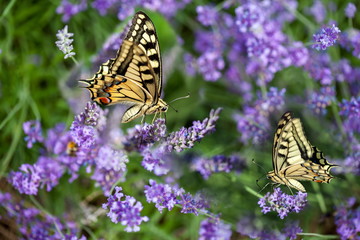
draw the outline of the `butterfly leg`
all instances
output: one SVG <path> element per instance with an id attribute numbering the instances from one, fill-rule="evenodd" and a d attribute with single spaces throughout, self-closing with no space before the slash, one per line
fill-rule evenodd
<path id="1" fill-rule="evenodd" d="M 155 120 L 158 113 L 159 112 L 155 112 L 152 122 L 152 124 L 153 124 Z"/>
<path id="2" fill-rule="evenodd" d="M 141 125 L 143 125 L 144 124 L 146 115 L 144 115 L 142 116 Z"/>

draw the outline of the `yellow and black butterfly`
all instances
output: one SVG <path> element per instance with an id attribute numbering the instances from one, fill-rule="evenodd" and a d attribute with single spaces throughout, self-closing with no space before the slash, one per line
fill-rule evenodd
<path id="1" fill-rule="evenodd" d="M 292 118 L 292 115 L 289 111 L 283 114 L 280 120 L 274 137 L 272 157 L 273 169 L 275 169 L 267 173 L 267 177 L 276 183 L 283 184 L 303 192 L 305 192 L 305 187 L 298 181 L 309 181 L 329 183 L 333 177 L 330 174 L 330 169 L 336 165 L 328 163 L 323 154 L 319 149 L 311 145 L 307 139 L 304 132 L 300 119 L 296 118 Z"/>
<path id="2" fill-rule="evenodd" d="M 90 79 L 80 81 L 87 84 L 86 88 L 90 91 L 92 100 L 104 105 L 110 105 L 119 103 L 131 106 L 125 112 L 122 118 L 123 123 L 129 122 L 138 117 L 155 113 L 166 112 L 169 106 L 160 97 L 162 89 L 162 67 L 159 44 L 155 28 L 150 18 L 143 12 L 139 11 L 134 16 L 129 30 L 117 54 L 116 58 L 109 60 L 101 65 L 99 71 Z"/>

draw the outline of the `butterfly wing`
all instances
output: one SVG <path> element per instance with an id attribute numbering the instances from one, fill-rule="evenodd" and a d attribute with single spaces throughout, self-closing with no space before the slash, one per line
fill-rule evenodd
<path id="1" fill-rule="evenodd" d="M 298 190 L 305 191 L 305 189 L 299 181 L 300 180 L 306 180 L 318 182 L 328 182 L 333 178 L 330 174 L 330 169 L 336 165 L 329 164 L 324 157 L 322 152 L 318 149 L 310 144 L 305 135 L 300 119 L 296 118 L 292 118 L 291 112 L 286 112 L 280 120 L 274 137 L 273 160 L 274 171 L 270 174 L 270 178 L 279 183 L 285 184 Z"/>
<path id="2" fill-rule="evenodd" d="M 154 25 L 148 16 L 142 12 L 136 12 L 129 30 L 117 54 L 116 58 L 112 59 L 101 65 L 99 70 L 92 79 L 81 80 L 89 85 L 87 87 L 90 92 L 92 100 L 104 105 L 109 105 L 119 103 L 131 105 L 127 113 L 127 117 L 123 118 L 123 122 L 129 121 L 146 113 L 146 109 L 153 105 L 157 104 L 160 96 L 162 83 L 160 50 Z M 135 107 L 134 105 L 140 105 Z"/>
<path id="3" fill-rule="evenodd" d="M 135 15 L 132 21 L 132 25 L 125 39 L 132 42 L 140 48 L 145 54 L 148 58 L 149 64 L 148 64 L 150 69 L 146 68 L 147 67 L 141 69 L 144 81 L 143 83 L 149 91 L 154 98 L 155 103 L 160 96 L 162 89 L 162 68 L 160 50 L 158 39 L 154 25 L 150 18 L 143 12 L 139 11 Z"/>
<path id="4" fill-rule="evenodd" d="M 298 125 L 294 124 L 291 112 L 287 112 L 283 114 L 280 120 L 274 137 L 273 150 L 273 162 L 274 172 L 278 173 L 290 165 L 299 164 L 304 162 L 302 155 L 301 149 L 297 143 L 296 138 L 294 132 L 294 127 Z M 302 129 L 299 129 L 297 135 L 304 136 L 303 131 L 299 131 Z"/>

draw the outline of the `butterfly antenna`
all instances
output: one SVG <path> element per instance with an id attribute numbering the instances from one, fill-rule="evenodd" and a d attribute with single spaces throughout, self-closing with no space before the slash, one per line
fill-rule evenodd
<path id="1" fill-rule="evenodd" d="M 190 93 L 189 93 L 185 96 L 179 97 L 175 99 L 174 99 L 168 103 L 171 103 L 178 100 L 188 98 L 190 97 Z"/>
<path id="2" fill-rule="evenodd" d="M 174 108 L 174 107 L 169 104 L 167 105 L 169 106 L 176 112 L 178 112 L 178 110 Z"/>
<path id="3" fill-rule="evenodd" d="M 266 176 L 266 171 L 260 164 L 256 163 L 254 159 L 252 159 L 252 163 L 256 164 L 256 165 L 262 169 L 265 173 Z"/>
<path id="4" fill-rule="evenodd" d="M 262 192 L 270 183 L 269 181 L 263 188 L 261 188 L 261 189 L 258 193 Z M 258 184 L 259 188 L 261 187 L 259 185 Z"/>

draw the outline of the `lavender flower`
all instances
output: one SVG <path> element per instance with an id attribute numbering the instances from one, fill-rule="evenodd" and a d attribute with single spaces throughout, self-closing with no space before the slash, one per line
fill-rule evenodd
<path id="1" fill-rule="evenodd" d="M 289 52 L 289 55 L 291 59 L 291 64 L 296 66 L 299 67 L 305 66 L 306 64 L 309 60 L 309 53 L 308 49 L 304 46 L 302 42 L 294 42 L 291 47 L 288 48 Z"/>
<path id="2" fill-rule="evenodd" d="M 246 32 L 250 30 L 255 24 L 261 22 L 261 13 L 259 8 L 257 5 L 250 3 L 241 6 L 235 9 L 236 17 L 236 24 L 238 27 L 240 32 Z"/>
<path id="3" fill-rule="evenodd" d="M 92 180 L 96 181 L 95 187 L 96 186 L 102 187 L 101 188 L 104 193 L 104 196 L 110 196 L 113 185 L 119 181 L 124 182 L 125 180 L 124 175 L 124 171 L 116 171 L 112 169 L 108 170 L 104 168 L 99 167 L 95 167 L 95 168 L 91 177 Z"/>
<path id="4" fill-rule="evenodd" d="M 150 186 L 146 185 L 144 192 L 148 202 L 152 202 L 155 203 L 155 206 L 161 213 L 164 208 L 166 208 L 171 211 L 176 203 L 182 207 L 181 213 L 193 213 L 197 215 L 201 212 L 206 212 L 204 208 L 210 208 L 208 203 L 200 194 L 194 197 L 189 193 L 185 193 L 184 189 L 180 188 L 177 186 L 172 186 L 168 184 L 159 184 L 153 180 L 149 180 Z"/>
<path id="5" fill-rule="evenodd" d="M 322 87 L 319 92 L 313 92 L 308 102 L 308 105 L 311 110 L 316 114 L 320 115 L 324 115 L 328 112 L 326 108 L 331 105 L 331 103 L 335 98 L 335 91 L 334 87 L 326 86 L 327 87 Z"/>
<path id="6" fill-rule="evenodd" d="M 289 222 L 282 231 L 286 237 L 290 239 L 290 240 L 294 240 L 297 239 L 297 234 L 303 232 L 303 231 L 299 226 L 299 222 Z"/>
<path id="7" fill-rule="evenodd" d="M 181 213 L 192 213 L 198 216 L 199 212 L 206 212 L 205 208 L 209 208 L 209 204 L 204 198 L 202 195 L 197 195 L 194 197 L 189 193 L 185 193 L 187 194 L 182 194 L 180 199 L 179 200 L 178 205 L 179 203 L 182 207 Z"/>
<path id="8" fill-rule="evenodd" d="M 228 173 L 234 168 L 236 164 L 240 165 L 241 163 L 242 167 L 245 163 L 241 162 L 240 158 L 234 155 L 229 157 L 228 157 L 221 155 L 217 155 L 209 159 L 200 157 L 195 159 L 195 160 L 192 165 L 192 169 L 193 169 L 197 171 L 202 175 L 204 179 L 207 179 L 214 173 L 220 172 L 224 172 Z"/>
<path id="9" fill-rule="evenodd" d="M 73 39 L 70 38 L 75 34 L 68 32 L 68 26 L 66 25 L 62 30 L 58 30 L 58 32 L 56 35 L 58 39 L 59 40 L 55 42 L 56 46 L 65 54 L 64 59 L 71 57 L 75 55 L 75 52 L 72 52 L 73 48 L 72 44 L 73 40 Z"/>
<path id="10" fill-rule="evenodd" d="M 267 128 L 268 130 L 270 124 L 268 119 L 264 116 L 260 114 L 255 108 L 249 107 L 245 107 L 243 114 L 235 114 L 233 117 L 237 125 L 237 129 L 239 133 L 241 133 L 240 141 L 246 144 L 251 141 L 254 144 L 258 144 L 264 141 L 268 137 L 268 133 Z"/>
<path id="11" fill-rule="evenodd" d="M 101 15 L 105 15 L 107 13 L 108 9 L 112 7 L 116 2 L 116 0 L 94 0 L 92 3 L 92 7 L 97 10 L 100 14 Z"/>
<path id="12" fill-rule="evenodd" d="M 219 117 L 219 115 L 222 109 L 219 108 L 215 110 L 211 110 L 209 118 L 204 119 L 202 122 L 198 121 L 194 121 L 192 126 L 188 128 L 181 128 L 179 131 L 171 133 L 166 140 L 167 144 L 167 151 L 172 152 L 170 151 L 176 150 L 174 151 L 180 152 L 187 148 L 192 148 L 195 142 L 200 141 L 205 135 L 214 131 L 215 129 L 215 124 Z"/>
<path id="13" fill-rule="evenodd" d="M 113 150 L 110 146 L 106 145 L 99 147 L 97 159 L 96 157 L 95 162 L 98 168 L 102 168 L 106 170 L 123 171 L 127 170 L 126 169 L 126 163 L 129 161 L 126 155 L 122 152 Z"/>
<path id="14" fill-rule="evenodd" d="M 334 45 L 338 39 L 339 37 L 339 33 L 341 32 L 338 27 L 335 26 L 335 24 L 333 24 L 332 27 L 327 27 L 323 28 L 319 34 L 315 34 L 313 35 L 314 45 L 311 46 L 317 50 L 325 50 L 329 47 Z"/>
<path id="15" fill-rule="evenodd" d="M 146 222 L 150 219 L 146 216 L 142 217 L 140 215 L 141 210 L 142 212 L 143 207 L 141 203 L 136 201 L 137 200 L 133 197 L 125 195 L 121 192 L 123 188 L 116 186 L 114 194 L 109 196 L 107 203 L 104 203 L 103 206 L 104 210 L 109 208 L 107 215 L 111 220 L 112 222 L 116 223 L 120 223 L 124 226 L 126 226 L 125 231 L 128 232 L 136 232 L 140 230 L 139 226 L 142 222 Z M 122 200 L 123 196 L 126 198 Z"/>
<path id="16" fill-rule="evenodd" d="M 335 213 L 335 223 L 337 227 L 337 232 L 340 236 L 342 240 L 351 239 L 355 239 L 359 236 L 360 230 L 360 207 L 356 207 L 356 198 L 353 197 L 348 199 L 347 203 L 341 205 L 337 207 L 337 209 Z"/>
<path id="17" fill-rule="evenodd" d="M 32 148 L 32 147 L 35 142 L 43 142 L 44 139 L 43 139 L 42 135 L 41 126 L 39 121 L 26 121 L 28 122 L 24 122 L 23 127 L 24 132 L 27 136 L 24 138 L 27 143 L 27 148 Z"/>
<path id="18" fill-rule="evenodd" d="M 178 202 L 178 201 L 177 197 L 181 195 L 185 192 L 184 189 L 176 187 L 171 187 L 170 185 L 166 184 L 159 184 L 155 181 L 151 179 L 149 181 L 150 187 L 149 185 L 145 185 L 145 190 L 144 192 L 148 203 L 155 203 L 155 206 L 161 213 L 164 208 L 167 208 L 170 212 L 173 208 Z"/>
<path id="19" fill-rule="evenodd" d="M 142 151 L 151 146 L 156 142 L 160 141 L 162 139 L 166 136 L 166 130 L 165 119 L 157 119 L 153 124 L 149 124 L 145 123 L 144 125 L 137 125 L 133 128 L 128 130 L 128 134 L 124 143 L 123 143 L 125 147 L 128 151 Z"/>
<path id="20" fill-rule="evenodd" d="M 352 3 L 348 3 L 345 9 L 345 15 L 349 18 L 353 18 L 357 9 L 355 5 Z"/>
<path id="21" fill-rule="evenodd" d="M 259 111 L 259 113 L 261 113 L 266 116 L 267 116 L 271 113 L 281 110 L 285 103 L 284 98 L 286 90 L 285 88 L 278 90 L 278 89 L 274 87 L 270 87 L 269 92 L 268 92 L 266 97 L 262 98 L 259 98 L 255 103 L 256 107 Z"/>
<path id="22" fill-rule="evenodd" d="M 247 236 L 251 239 L 268 240 L 283 240 L 288 239 L 293 240 L 297 238 L 296 234 L 302 232 L 302 228 L 298 227 L 298 222 L 288 222 L 284 228 L 280 232 L 275 229 L 270 229 L 266 227 L 260 228 L 262 227 L 257 226 L 255 217 L 244 216 L 246 217 L 242 217 L 236 226 L 236 231 L 242 235 Z"/>
<path id="23" fill-rule="evenodd" d="M 87 7 L 87 5 L 86 0 L 80 0 L 80 3 L 78 4 L 74 4 L 70 2 L 67 0 L 62 0 L 61 4 L 57 7 L 56 12 L 63 15 L 62 17 L 62 21 L 64 22 L 68 22 L 71 18 L 73 16 L 77 14 L 82 11 L 84 11 Z"/>
<path id="24" fill-rule="evenodd" d="M 310 7 L 309 11 L 314 17 L 317 23 L 323 23 L 326 17 L 326 9 L 321 0 L 316 0 L 312 6 Z"/>
<path id="25" fill-rule="evenodd" d="M 221 77 L 221 73 L 220 71 L 225 67 L 225 63 L 223 59 L 219 53 L 214 51 L 210 52 L 206 52 L 198 58 L 198 65 L 200 73 L 202 74 L 205 80 L 210 81 L 216 81 Z"/>
<path id="26" fill-rule="evenodd" d="M 8 179 L 11 184 L 21 193 L 27 194 L 30 195 L 36 195 L 38 191 L 40 184 L 41 177 L 40 176 L 41 171 L 40 167 L 36 165 L 24 164 L 22 165 L 21 165 L 19 169 L 22 172 L 14 172 L 12 171 L 9 175 Z"/>
<path id="27" fill-rule="evenodd" d="M 95 144 L 99 137 L 99 131 L 103 130 L 106 124 L 106 120 L 105 115 L 108 113 L 102 110 L 94 103 L 89 102 L 85 108 L 84 112 L 83 112 L 76 116 L 70 128 L 73 140 L 77 145 L 86 149 L 90 148 Z"/>
<path id="28" fill-rule="evenodd" d="M 161 146 L 150 149 L 149 148 L 141 152 L 141 154 L 143 157 L 142 166 L 147 170 L 151 172 L 154 172 L 155 175 L 159 176 L 167 174 L 171 169 L 171 164 L 173 160 L 173 159 L 168 151 L 166 149 L 165 144 L 161 145 Z"/>
<path id="29" fill-rule="evenodd" d="M 284 97 L 286 89 L 279 90 L 276 88 L 271 87 L 270 90 L 265 97 L 259 97 L 259 99 L 255 101 L 255 106 L 245 106 L 242 114 L 235 114 L 233 118 L 234 118 L 237 123 L 237 128 L 241 135 L 240 141 L 244 143 L 248 143 L 250 141 L 255 144 L 259 144 L 268 138 L 268 129 L 270 128 L 270 124 L 268 119 L 271 113 L 278 111 L 282 109 L 284 105 Z"/>
<path id="30" fill-rule="evenodd" d="M 217 239 L 230 240 L 232 232 L 231 231 L 231 226 L 230 224 L 226 224 L 221 221 L 218 219 L 214 220 L 209 218 L 202 221 L 200 226 L 199 233 L 199 240 L 206 240 L 213 239 L 213 240 Z"/>
<path id="31" fill-rule="evenodd" d="M 268 192 L 265 196 L 258 201 L 259 206 L 262 208 L 262 212 L 265 214 L 271 211 L 276 211 L 281 219 L 285 219 L 283 218 L 288 215 L 287 214 L 291 212 L 295 212 L 297 213 L 301 211 L 305 206 L 307 202 L 307 193 L 300 192 L 300 191 L 295 195 L 288 195 L 284 193 L 281 192 L 280 188 L 275 188 L 274 192 L 272 193 Z"/>
<path id="32" fill-rule="evenodd" d="M 218 16 L 217 10 L 215 7 L 211 6 L 197 6 L 196 9 L 196 11 L 198 15 L 197 20 L 205 26 L 210 26 L 215 24 L 217 20 Z"/>
<path id="33" fill-rule="evenodd" d="M 22 239 L 52 239 L 57 240 L 64 239 L 79 239 L 76 236 L 79 231 L 76 225 L 73 221 L 69 221 L 65 215 L 66 220 L 64 224 L 59 219 L 52 216 L 46 214 L 35 208 L 31 207 L 25 207 L 25 204 L 21 201 L 19 202 L 8 193 L 0 193 L 0 206 L 5 209 L 5 214 L 3 211 L 1 217 L 3 218 L 12 218 L 15 222 L 18 227 L 18 230 Z M 84 240 L 86 239 L 83 235 L 80 239 Z"/>
<path id="34" fill-rule="evenodd" d="M 135 12 L 135 8 L 137 4 L 137 1 L 125 0 L 120 0 L 120 6 L 118 10 L 117 16 L 119 20 L 123 20 L 130 16 L 131 15 Z"/>
<path id="35" fill-rule="evenodd" d="M 345 118 L 344 125 L 344 129 L 351 134 L 355 133 L 353 132 L 360 133 L 360 124 L 359 120 L 360 116 L 360 97 L 356 98 L 352 97 L 350 101 L 346 100 L 343 100 L 341 104 L 339 104 L 341 109 L 339 113 L 339 114 Z"/>
<path id="36" fill-rule="evenodd" d="M 185 53 L 183 57 L 185 65 L 185 69 L 186 73 L 190 76 L 195 76 L 196 72 L 196 60 L 191 54 L 187 53 Z"/>

